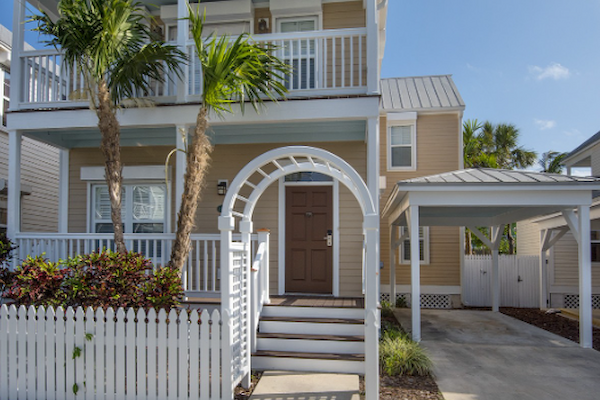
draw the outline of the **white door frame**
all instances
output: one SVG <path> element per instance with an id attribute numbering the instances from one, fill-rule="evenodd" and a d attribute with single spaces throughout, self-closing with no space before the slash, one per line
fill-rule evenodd
<path id="1" fill-rule="evenodd" d="M 280 177 L 278 184 L 278 285 L 278 295 L 285 295 L 285 225 L 286 202 L 285 193 L 286 186 L 332 186 L 333 195 L 332 199 L 333 207 L 333 232 L 332 279 L 332 296 L 339 297 L 340 273 L 339 263 L 340 257 L 340 242 L 339 238 L 340 234 L 339 225 L 339 182 L 336 178 L 329 182 L 285 182 L 285 177 Z"/>

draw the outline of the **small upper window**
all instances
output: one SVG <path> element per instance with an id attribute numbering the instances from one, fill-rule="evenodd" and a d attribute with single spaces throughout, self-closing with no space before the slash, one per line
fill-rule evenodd
<path id="1" fill-rule="evenodd" d="M 409 125 L 393 125 L 388 128 L 388 169 L 415 169 L 416 165 L 415 126 L 411 124 Z"/>
<path id="2" fill-rule="evenodd" d="M 594 262 L 600 262 L 600 231 L 593 230 L 591 233 L 590 237 L 591 241 L 591 261 Z"/>
<path id="3" fill-rule="evenodd" d="M 429 264 L 430 260 L 429 251 L 429 227 L 419 227 L 419 238 L 420 258 L 421 264 Z M 411 260 L 410 247 L 410 240 L 407 235 L 400 247 L 400 263 L 405 264 L 409 264 Z M 405 231 L 405 227 L 400 227 L 400 235 L 403 235 Z"/>

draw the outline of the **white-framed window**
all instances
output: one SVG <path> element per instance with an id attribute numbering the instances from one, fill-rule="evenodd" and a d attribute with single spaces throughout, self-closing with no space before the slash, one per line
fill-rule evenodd
<path id="1" fill-rule="evenodd" d="M 429 227 L 419 227 L 419 236 L 420 258 L 421 264 L 425 264 L 425 265 L 430 263 L 429 238 Z M 407 236 L 399 247 L 399 259 L 401 264 L 410 264 L 410 240 L 408 236 Z M 403 227 L 399 227 L 400 233 L 400 237 L 406 232 L 408 232 L 407 228 Z"/>
<path id="2" fill-rule="evenodd" d="M 285 87 L 290 90 L 307 89 L 314 89 L 316 86 L 316 58 L 317 52 L 316 48 L 317 44 L 315 39 L 305 38 L 307 39 L 289 40 L 283 41 L 283 47 L 281 51 L 280 58 L 292 67 L 293 71 L 292 75 L 286 77 Z M 313 31 L 318 29 L 318 16 L 306 16 L 308 17 L 277 18 L 277 28 L 280 33 L 300 32 Z"/>
<path id="3" fill-rule="evenodd" d="M 9 100 L 10 94 L 10 73 L 7 69 L 0 67 L 0 122 L 1 126 L 7 126 L 7 112 L 10 104 Z"/>
<path id="4" fill-rule="evenodd" d="M 388 170 L 416 170 L 416 123 L 409 121 L 404 121 L 403 123 L 395 122 L 388 126 L 387 149 Z"/>
<path id="5" fill-rule="evenodd" d="M 591 246 L 591 261 L 594 262 L 600 262 L 600 231 L 598 230 L 593 230 L 590 232 Z"/>
<path id="6" fill-rule="evenodd" d="M 2 195 L 0 195 L 0 233 L 5 233 L 7 228 L 7 201 L 6 196 Z"/>
<path id="7" fill-rule="evenodd" d="M 123 183 L 122 188 L 122 214 L 124 233 L 162 233 L 166 232 L 168 214 L 167 209 L 167 190 L 165 184 L 157 183 L 142 182 L 138 183 Z M 90 231 L 96 233 L 113 233 L 113 228 L 111 217 L 111 207 L 107 184 L 91 184 L 91 212 Z"/>

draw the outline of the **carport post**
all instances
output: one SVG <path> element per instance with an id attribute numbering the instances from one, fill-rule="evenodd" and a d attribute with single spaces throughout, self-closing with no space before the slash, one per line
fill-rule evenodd
<path id="1" fill-rule="evenodd" d="M 547 251 L 545 247 L 549 237 L 552 235 L 552 231 L 545 229 L 540 232 L 541 240 L 540 239 L 541 247 L 539 261 L 539 270 L 540 292 L 540 309 L 548 308 L 547 285 L 547 270 L 546 266 L 547 260 L 546 253 Z"/>
<path id="2" fill-rule="evenodd" d="M 398 227 L 392 224 L 390 227 L 390 274 L 390 302 L 393 308 L 396 304 L 396 273 L 395 269 L 396 263 L 395 256 L 396 248 L 395 244 L 397 235 Z"/>
<path id="3" fill-rule="evenodd" d="M 500 241 L 502 236 L 501 233 L 503 231 L 504 225 L 491 227 L 490 237 L 492 244 L 492 312 L 499 312 L 500 296 L 499 268 L 499 251 Z"/>
<path id="4" fill-rule="evenodd" d="M 421 326 L 420 303 L 420 252 L 419 229 L 419 206 L 409 206 L 409 219 L 408 223 L 410 239 L 411 280 L 411 308 L 412 330 L 412 339 L 418 343 L 421 339 Z"/>
<path id="5" fill-rule="evenodd" d="M 578 206 L 578 232 L 580 239 L 578 245 L 579 255 L 579 294 L 580 346 L 584 348 L 592 348 L 592 294 L 591 253 L 590 230 L 590 210 L 589 206 Z"/>

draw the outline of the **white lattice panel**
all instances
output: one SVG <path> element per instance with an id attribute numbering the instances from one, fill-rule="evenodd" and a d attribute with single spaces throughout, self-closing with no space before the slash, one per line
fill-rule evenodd
<path id="1" fill-rule="evenodd" d="M 420 299 L 421 304 L 421 308 L 451 308 L 450 295 L 438 294 L 421 294 Z M 403 298 L 408 306 L 411 306 L 410 299 L 410 294 L 406 293 L 396 293 L 396 300 Z M 380 300 L 390 302 L 391 297 L 389 293 L 380 293 Z M 397 303 L 394 301 L 393 305 Z"/>
<path id="2" fill-rule="evenodd" d="M 579 308 L 579 295 L 569 294 L 564 296 L 564 308 L 572 309 L 576 309 Z M 595 309 L 600 309 L 600 295 L 592 295 L 592 308 Z"/>

